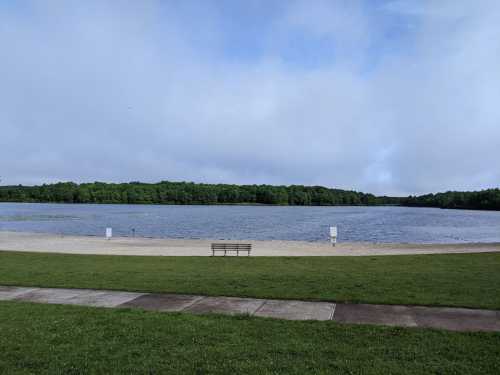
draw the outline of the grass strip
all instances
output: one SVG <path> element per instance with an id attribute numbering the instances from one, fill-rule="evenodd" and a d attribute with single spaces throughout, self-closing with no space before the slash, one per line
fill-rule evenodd
<path id="1" fill-rule="evenodd" d="M 462 333 L 420 329 L 408 329 L 389 327 L 339 325 L 333 322 L 301 322 L 254 318 L 246 316 L 234 317 L 207 315 L 203 316 L 149 312 L 139 310 L 103 309 L 86 307 L 49 305 L 0 301 L 0 373 L 5 374 L 190 374 L 428 374 L 500 374 L 500 333 Z"/>
<path id="2" fill-rule="evenodd" d="M 321 300 L 326 301 L 473 307 L 477 308 L 500 309 L 500 253 L 347 257 L 167 257 L 80 255 L 10 252 L 0 252 L 0 285 L 106 289 L 151 292 L 161 292 L 285 299 Z"/>

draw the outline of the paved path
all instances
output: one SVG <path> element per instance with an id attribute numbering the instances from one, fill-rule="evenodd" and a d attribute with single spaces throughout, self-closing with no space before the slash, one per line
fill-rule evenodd
<path id="1" fill-rule="evenodd" d="M 457 308 L 447 308 L 411 306 L 354 304 L 284 300 L 254 299 L 250 298 L 198 296 L 191 295 L 140 293 L 102 290 L 46 288 L 0 286 L 0 300 L 11 300 L 41 303 L 62 304 L 118 308 L 137 308 L 156 311 L 172 312 L 238 314 L 247 314 L 255 316 L 294 320 L 331 320 L 341 323 L 386 325 L 393 326 L 437 328 L 458 331 L 493 331 L 500 332 L 500 311 Z"/>

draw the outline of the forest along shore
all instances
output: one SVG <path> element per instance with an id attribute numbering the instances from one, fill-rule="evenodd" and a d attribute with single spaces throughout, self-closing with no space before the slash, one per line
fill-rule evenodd
<path id="1" fill-rule="evenodd" d="M 257 241 L 253 240 L 243 241 L 200 240 L 190 239 L 164 239 L 120 237 L 114 237 L 108 240 L 103 237 L 83 236 L 72 236 L 36 233 L 0 231 L 0 251 L 50 252 L 55 253 L 85 254 L 126 255 L 164 256 L 211 256 L 210 244 L 214 242 L 241 242 L 253 244 L 251 256 L 357 256 L 380 255 L 419 254 L 470 253 L 489 252 L 500 252 L 500 243 L 448 244 L 394 244 L 352 243 L 339 243 L 334 247 L 329 243 L 272 240 L 274 241 Z"/>
<path id="2" fill-rule="evenodd" d="M 120 204 L 179 204 L 183 205 L 196 204 L 208 205 L 221 204 L 246 204 L 316 206 L 355 205 L 371 206 L 376 205 L 395 205 L 419 207 L 433 207 L 459 209 L 500 210 L 500 188 L 469 192 L 458 192 L 450 191 L 443 193 L 404 197 L 376 196 L 372 194 L 318 186 L 291 185 L 287 186 L 258 185 L 208 184 L 163 181 L 159 183 L 143 183 L 139 182 L 123 183 L 105 183 L 99 182 L 78 184 L 71 182 L 60 183 L 38 186 L 0 186 L 0 202 L 57 203 L 97 203 Z"/>

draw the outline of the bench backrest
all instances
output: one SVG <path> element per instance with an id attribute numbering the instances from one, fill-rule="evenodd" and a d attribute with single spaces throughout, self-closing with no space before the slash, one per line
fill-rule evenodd
<path id="1" fill-rule="evenodd" d="M 212 250 L 237 250 L 250 251 L 252 247 L 252 244 L 236 243 L 212 243 L 211 246 Z"/>

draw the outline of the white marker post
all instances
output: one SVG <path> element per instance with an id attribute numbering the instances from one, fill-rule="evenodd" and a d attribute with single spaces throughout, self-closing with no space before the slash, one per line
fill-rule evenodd
<path id="1" fill-rule="evenodd" d="M 337 241 L 337 227 L 335 226 L 331 226 L 330 229 L 330 239 L 332 246 L 335 246 Z"/>
<path id="2" fill-rule="evenodd" d="M 106 227 L 106 239 L 108 239 L 108 240 L 112 238 L 112 228 L 108 227 L 107 229 Z"/>

